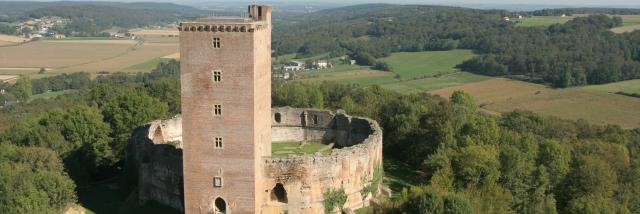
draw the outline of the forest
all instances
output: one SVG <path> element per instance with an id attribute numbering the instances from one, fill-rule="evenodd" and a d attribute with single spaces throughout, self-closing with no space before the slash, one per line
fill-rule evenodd
<path id="1" fill-rule="evenodd" d="M 426 94 L 402 94 L 374 86 L 365 88 L 331 82 L 311 83 L 274 81 L 272 87 L 272 105 L 311 108 L 343 109 L 350 114 L 373 118 L 379 122 L 384 132 L 384 158 L 404 163 L 412 171 L 420 172 L 414 176 L 402 178 L 415 184 L 402 190 L 400 198 L 385 202 L 379 211 L 386 213 L 640 213 L 640 130 L 625 130 L 613 125 L 594 125 L 582 120 L 573 121 L 541 116 L 528 111 L 517 111 L 498 116 L 483 114 L 472 96 L 462 91 L 455 92 L 449 100 Z M 63 75 L 37 80 L 20 79 L 14 86 L 3 86 L 15 99 L 23 101 L 8 106 L 0 111 L 0 190 L 0 213 L 40 213 L 53 210 L 59 211 L 79 200 L 76 190 L 106 179 L 123 179 L 128 170 L 122 168 L 124 148 L 134 128 L 156 119 L 169 118 L 180 112 L 179 62 L 161 63 L 152 73 L 134 75 L 121 73 L 103 75 L 85 84 L 86 74 Z M 34 92 L 73 89 L 70 93 L 50 99 L 41 99 L 25 102 Z M 124 179 L 121 187 L 130 190 L 136 185 Z"/>
<path id="2" fill-rule="evenodd" d="M 547 27 L 517 27 L 514 22 L 503 21 L 502 17 L 512 15 L 511 12 L 496 10 L 480 10 L 448 7 L 411 5 L 407 6 L 378 4 L 380 5 L 361 5 L 323 11 L 311 14 L 296 22 L 286 21 L 294 17 L 284 17 L 274 30 L 273 47 L 277 55 L 295 53 L 300 57 L 324 54 L 328 53 L 332 56 L 348 55 L 362 65 L 375 65 L 375 58 L 385 57 L 394 52 L 407 52 L 448 50 L 457 48 L 473 50 L 481 55 L 460 65 L 461 70 L 487 75 L 515 77 L 538 83 L 543 83 L 556 87 L 568 87 L 591 84 L 600 84 L 640 78 L 640 32 L 616 34 L 609 30 L 622 24 L 622 18 L 603 15 L 594 15 L 576 18 L 564 24 L 558 24 Z"/>

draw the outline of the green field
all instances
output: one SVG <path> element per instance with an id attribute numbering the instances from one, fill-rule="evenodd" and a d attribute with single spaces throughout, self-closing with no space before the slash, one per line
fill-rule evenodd
<path id="1" fill-rule="evenodd" d="M 43 93 L 41 94 L 37 94 L 30 96 L 27 102 L 30 102 L 37 99 L 47 99 L 54 98 L 61 95 L 73 92 L 76 90 L 69 89 L 71 90 L 56 91 Z"/>
<path id="2" fill-rule="evenodd" d="M 628 93 L 633 93 L 640 94 L 640 79 L 635 79 L 637 80 L 631 80 L 619 82 L 600 85 L 593 85 L 582 87 L 586 89 L 601 91 L 613 93 L 621 92 Z"/>
<path id="3" fill-rule="evenodd" d="M 386 62 L 391 66 L 393 71 L 400 74 L 400 80 L 413 80 L 417 78 L 427 78 L 439 75 L 451 73 L 456 71 L 455 66 L 459 64 L 463 61 L 471 58 L 475 55 L 469 50 L 453 50 L 451 51 L 440 51 L 418 52 L 407 52 L 395 53 L 388 57 L 380 59 L 381 61 Z"/>
<path id="4" fill-rule="evenodd" d="M 313 154 L 317 152 L 321 152 L 325 155 L 331 155 L 331 148 L 327 145 L 318 142 L 314 142 L 308 141 L 310 142 L 276 142 L 272 143 L 272 157 L 286 157 L 290 155 L 290 154 L 294 155 L 298 155 Z"/>
<path id="5" fill-rule="evenodd" d="M 489 79 L 489 77 L 459 71 L 455 66 L 476 55 L 471 50 L 453 50 L 451 51 L 406 52 L 394 53 L 390 56 L 379 60 L 387 63 L 392 67 L 392 72 L 374 71 L 365 66 L 345 65 L 338 65 L 334 68 L 320 71 L 306 71 L 298 73 L 299 77 L 304 81 L 335 81 L 346 84 L 357 84 L 363 86 L 367 86 L 376 84 L 386 88 L 401 92 L 417 92 L 446 87 L 459 85 Z"/>
<path id="6" fill-rule="evenodd" d="M 566 22 L 572 19 L 573 17 L 548 16 L 547 16 L 537 16 L 533 17 L 526 17 L 522 19 L 517 19 L 513 22 L 517 22 L 517 26 L 527 27 L 538 26 L 549 26 L 555 24 L 561 24 Z"/>

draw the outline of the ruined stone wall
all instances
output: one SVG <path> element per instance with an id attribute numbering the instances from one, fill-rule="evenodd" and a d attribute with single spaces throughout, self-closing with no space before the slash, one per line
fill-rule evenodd
<path id="1" fill-rule="evenodd" d="M 323 193 L 333 190 L 344 189 L 347 196 L 347 202 L 345 208 L 357 209 L 368 205 L 371 196 L 361 194 L 363 187 L 370 185 L 373 178 L 375 169 L 382 164 L 382 132 L 377 123 L 369 119 L 351 117 L 342 113 L 335 114 L 329 111 L 305 109 L 284 108 L 273 108 L 272 141 L 293 141 L 318 140 L 324 143 L 335 143 L 338 148 L 334 149 L 331 155 L 312 154 L 300 156 L 292 156 L 285 158 L 265 158 L 264 170 L 266 181 L 263 210 L 267 213 L 324 213 L 323 203 L 324 199 Z M 276 196 L 275 185 L 283 185 L 287 197 L 283 200 L 282 195 Z"/>
<path id="2" fill-rule="evenodd" d="M 179 210 L 183 210 L 183 184 L 181 139 L 182 129 L 180 116 L 173 119 L 164 121 L 155 121 L 151 123 L 134 130 L 132 137 L 127 145 L 126 152 L 126 171 L 130 180 L 137 180 L 137 191 L 139 203 L 143 204 L 150 200 L 153 200 Z"/>
<path id="3" fill-rule="evenodd" d="M 331 155 L 312 154 L 282 158 L 262 157 L 263 186 L 255 191 L 261 192 L 262 213 L 324 213 L 323 194 L 328 191 L 343 188 L 348 196 L 345 207 L 355 209 L 368 205 L 370 197 L 361 194 L 362 188 L 371 184 L 376 168 L 382 164 L 382 131 L 374 120 L 349 116 L 341 112 L 336 113 L 332 111 L 283 107 L 272 109 L 272 141 L 301 141 L 312 140 L 335 145 Z M 138 181 L 138 191 L 140 202 L 154 200 L 183 211 L 182 172 L 182 144 L 180 140 L 182 135 L 181 117 L 166 121 L 156 121 L 136 129 L 130 142 L 127 147 L 127 167 L 132 169 L 133 175 Z M 274 186 L 281 184 L 286 192 L 286 200 L 282 201 L 275 197 Z"/>

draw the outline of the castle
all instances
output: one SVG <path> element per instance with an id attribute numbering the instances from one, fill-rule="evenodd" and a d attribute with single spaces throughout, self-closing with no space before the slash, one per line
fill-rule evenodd
<path id="1" fill-rule="evenodd" d="M 341 208 L 353 210 L 367 205 L 377 192 L 381 177 L 376 175 L 382 170 L 382 131 L 374 120 L 349 116 L 342 112 L 284 107 L 271 109 L 271 8 L 267 6 L 251 5 L 248 9 L 249 17 L 211 17 L 198 19 L 180 24 L 182 116 L 168 121 L 157 121 L 137 129 L 127 147 L 127 166 L 138 181 L 138 197 L 140 201 L 154 200 L 189 213 L 325 213 L 326 192 L 342 189 L 346 199 L 344 206 L 328 209 L 333 212 L 339 212 Z M 330 154 L 318 153 L 272 157 L 272 142 L 296 142 L 317 141 L 331 147 Z"/>

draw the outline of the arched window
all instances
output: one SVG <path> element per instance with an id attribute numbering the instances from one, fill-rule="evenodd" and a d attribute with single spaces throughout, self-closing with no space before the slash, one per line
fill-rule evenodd
<path id="1" fill-rule="evenodd" d="M 283 184 L 279 183 L 277 183 L 275 187 L 272 189 L 271 194 L 271 199 L 272 201 L 276 201 L 282 203 L 288 203 L 287 193 L 285 189 L 284 188 Z"/>
<path id="2" fill-rule="evenodd" d="M 282 118 L 281 113 L 275 113 L 274 118 L 277 123 L 281 123 L 281 116 Z"/>
<path id="3" fill-rule="evenodd" d="M 214 203 L 214 213 L 217 214 L 222 214 L 226 213 L 226 202 L 221 198 L 217 198 Z"/>

